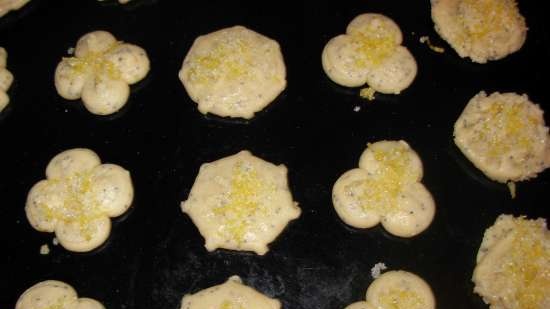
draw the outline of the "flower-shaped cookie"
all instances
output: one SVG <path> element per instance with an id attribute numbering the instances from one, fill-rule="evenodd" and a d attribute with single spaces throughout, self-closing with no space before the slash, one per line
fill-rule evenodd
<path id="1" fill-rule="evenodd" d="M 76 148 L 62 152 L 54 157 L 49 163 L 46 169 L 47 179 L 42 180 L 35 184 L 28 194 L 25 209 L 27 217 L 30 223 L 36 230 L 46 232 L 54 232 L 61 245 L 68 250 L 79 252 L 89 251 L 101 245 L 108 238 L 111 228 L 111 217 L 117 217 L 124 213 L 131 205 L 133 198 L 133 187 L 129 172 L 118 165 L 110 164 L 101 164 L 99 157 L 92 150 Z"/>
<path id="2" fill-rule="evenodd" d="M 381 222 L 384 228 L 391 234 L 402 237 L 411 237 L 417 235 L 429 226 L 435 214 L 435 204 L 431 195 L 421 182 L 423 171 L 421 160 L 405 141 L 380 141 L 369 145 L 360 158 L 359 167 L 346 172 L 337 180 L 333 188 L 333 205 L 338 215 L 345 223 L 358 228 L 366 228 L 374 226 Z"/>
<path id="3" fill-rule="evenodd" d="M 210 251 L 220 248 L 253 251 L 261 255 L 265 254 L 268 250 L 267 244 L 273 241 L 282 231 L 289 221 L 299 217 L 301 210 L 293 200 L 287 184 L 287 168 L 283 165 L 277 166 L 256 157 L 247 151 L 242 151 L 237 154 L 209 163 L 202 164 L 187 200 L 181 204 L 183 212 L 189 215 L 205 239 L 205 247 Z"/>
<path id="4" fill-rule="evenodd" d="M 530 101 L 526 95 L 519 95 L 515 93 L 502 93 L 496 92 L 489 95 L 482 91 L 470 100 L 454 126 L 454 139 L 455 143 L 466 157 L 489 178 L 504 183 L 510 181 L 520 181 L 535 177 L 541 172 L 550 166 L 550 139 L 549 128 L 545 126 L 543 112 L 539 106 Z"/>
<path id="5" fill-rule="evenodd" d="M 435 299 L 432 291 L 430 287 L 423 279 L 416 275 L 405 271 L 399 270 L 397 271 L 390 271 L 383 274 L 372 283 L 367 290 L 366 295 L 366 301 L 356 302 L 346 307 L 345 309 L 435 309 Z"/>
<path id="6" fill-rule="evenodd" d="M 473 62 L 484 63 L 490 60 L 497 60 L 517 51 L 523 46 L 527 35 L 527 28 L 525 20 L 519 11 L 515 0 L 431 0 L 431 12 L 436 31 L 446 40 L 461 57 L 469 57 Z"/>
<path id="7" fill-rule="evenodd" d="M 179 77 L 192 100 L 198 104 L 199 111 L 204 114 L 211 113 L 221 116 L 238 117 L 249 119 L 273 101 L 286 88 L 286 69 L 279 45 L 276 41 L 242 26 L 235 26 L 220 30 L 198 37 L 187 54 L 183 62 Z"/>
<path id="8" fill-rule="evenodd" d="M 79 298 L 73 287 L 63 282 L 54 280 L 48 280 L 46 281 L 40 282 L 27 289 L 18 299 L 15 309 L 106 309 L 100 302 L 90 298 Z"/>
<path id="9" fill-rule="evenodd" d="M 9 97 L 6 93 L 10 87 L 13 81 L 13 75 L 6 69 L 7 57 L 7 53 L 4 48 L 0 47 L 0 113 L 4 109 L 9 102 Z"/>
<path id="10" fill-rule="evenodd" d="M 55 77 L 55 84 L 58 94 L 66 99 L 73 100 L 81 98 L 86 108 L 93 114 L 102 115 L 112 114 L 122 108 L 127 102 L 130 91 L 129 85 L 136 83 L 146 76 L 150 67 L 149 60 L 145 51 L 141 47 L 131 44 L 117 41 L 113 35 L 105 31 L 95 31 L 82 36 L 79 40 L 74 51 L 74 57 L 63 58 L 56 68 Z"/>
<path id="11" fill-rule="evenodd" d="M 254 289 L 243 284 L 239 276 L 231 276 L 225 283 L 202 290 L 194 294 L 185 295 L 182 300 L 180 309 L 200 309 L 209 308 L 232 309 L 280 309 L 281 305 L 280 301 L 269 297 L 259 292 Z"/>
<path id="12" fill-rule="evenodd" d="M 322 54 L 322 63 L 324 71 L 332 81 L 343 86 L 352 87 L 362 86 L 366 83 L 373 89 L 381 93 L 398 94 L 412 83 L 417 73 L 417 65 L 415 59 L 405 46 L 401 46 L 402 34 L 398 25 L 391 19 L 383 15 L 371 13 L 367 13 L 358 16 L 351 21 L 347 28 L 346 34 L 337 36 L 330 40 L 326 45 Z"/>
<path id="13" fill-rule="evenodd" d="M 13 10 L 17 10 L 27 4 L 30 0 L 0 0 L 0 17 L 1 17 Z"/>

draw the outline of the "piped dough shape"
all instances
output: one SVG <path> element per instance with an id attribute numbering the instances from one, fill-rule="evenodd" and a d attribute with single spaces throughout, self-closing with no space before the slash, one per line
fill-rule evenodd
<path id="1" fill-rule="evenodd" d="M 68 100 L 75 100 L 81 98 L 87 110 L 96 115 L 107 115 L 117 112 L 126 104 L 130 93 L 130 85 L 142 80 L 150 70 L 150 63 L 145 50 L 138 46 L 117 40 L 111 33 L 104 31 L 95 31 L 84 35 L 78 41 L 72 57 L 64 57 L 57 67 L 55 73 L 55 86 L 59 95 Z"/>
<path id="2" fill-rule="evenodd" d="M 276 41 L 242 26 L 234 26 L 200 36 L 196 39 L 185 57 L 179 73 L 179 77 L 191 99 L 198 105 L 198 109 L 202 114 L 210 113 L 224 117 L 244 118 L 249 119 L 273 101 L 286 88 L 286 69 L 279 45 Z"/>
<path id="3" fill-rule="evenodd" d="M 30 0 L 0 0 L 0 18 L 11 11 L 20 9 L 22 7 L 27 4 Z"/>
<path id="4" fill-rule="evenodd" d="M 0 113 L 6 107 L 10 100 L 7 92 L 10 87 L 12 83 L 14 78 L 10 71 L 6 70 L 7 58 L 7 54 L 6 50 L 2 47 L 0 47 Z"/>
<path id="5" fill-rule="evenodd" d="M 61 281 L 48 280 L 37 283 L 25 291 L 18 299 L 15 309 L 48 309 L 52 308 L 59 309 L 106 309 L 100 302 L 90 298 L 78 298 L 77 294 L 73 287 Z"/>
<path id="6" fill-rule="evenodd" d="M 276 238 L 290 221 L 299 217 L 301 211 L 297 203 L 293 201 L 287 180 L 287 168 L 283 165 L 275 165 L 254 156 L 249 151 L 242 151 L 234 155 L 209 163 L 202 164 L 187 200 L 181 203 L 182 211 L 190 217 L 205 240 L 205 246 L 208 251 L 212 251 L 218 248 L 243 251 L 252 251 L 260 255 L 265 254 L 268 250 L 267 245 Z"/>
<path id="7" fill-rule="evenodd" d="M 493 226 L 486 230 L 477 257 L 477 263 L 473 273 L 472 279 L 475 284 L 474 291 L 482 297 L 485 303 L 489 304 L 491 309 L 543 309 L 550 308 L 550 257 L 550 233 L 543 218 L 531 220 L 521 216 L 517 217 L 510 215 L 500 215 Z"/>
<path id="8" fill-rule="evenodd" d="M 88 149 L 76 148 L 59 153 L 51 160 L 46 169 L 46 179 L 40 181 L 34 185 L 28 194 L 25 209 L 27 218 L 34 229 L 43 232 L 53 232 L 61 245 L 68 250 L 78 252 L 90 251 L 104 243 L 111 231 L 111 217 L 121 216 L 131 205 L 133 198 L 133 187 L 129 172 L 118 165 L 112 164 L 101 164 L 100 160 L 96 153 Z"/>
<path id="9" fill-rule="evenodd" d="M 412 237 L 425 230 L 432 222 L 435 212 L 435 203 L 431 195 L 421 182 L 423 171 L 421 160 L 413 149 L 404 141 L 380 141 L 369 145 L 360 158 L 359 167 L 346 172 L 335 183 L 332 193 L 333 205 L 339 217 L 347 224 L 357 228 L 369 228 L 380 223 L 391 234 L 402 237 Z"/>
<path id="10" fill-rule="evenodd" d="M 549 130 L 544 121 L 543 112 L 538 105 L 530 101 L 527 95 L 520 95 L 513 93 L 502 93 L 496 92 L 489 95 L 482 91 L 469 101 L 464 110 L 454 125 L 454 141 L 463 154 L 479 169 L 488 177 L 501 183 L 520 181 L 535 177 L 541 172 L 550 166 L 550 139 Z"/>
<path id="11" fill-rule="evenodd" d="M 417 65 L 414 58 L 407 48 L 401 45 L 403 37 L 400 28 L 392 19 L 380 14 L 368 13 L 357 16 L 351 21 L 347 28 L 346 34 L 336 36 L 327 43 L 322 53 L 322 66 L 328 77 L 337 84 L 348 87 L 358 87 L 366 84 L 378 92 L 389 94 L 398 94 L 412 84 L 417 72 Z"/>
<path id="12" fill-rule="evenodd" d="M 254 289 L 243 284 L 241 279 L 237 276 L 231 276 L 225 283 L 202 290 L 194 294 L 188 294 L 183 297 L 180 309 L 203 309 L 207 308 L 234 309 L 280 309 L 281 305 L 280 301 L 269 297 L 259 292 Z"/>
<path id="13" fill-rule="evenodd" d="M 497 60 L 517 51 L 523 46 L 527 35 L 527 28 L 525 20 L 519 11 L 515 0 L 431 0 L 431 14 L 435 25 L 435 29 L 443 39 L 447 41 L 462 58 L 469 57 L 473 62 L 482 63 L 493 60 Z"/>
<path id="14" fill-rule="evenodd" d="M 432 291 L 430 287 L 423 279 L 416 275 L 406 271 L 399 270 L 395 271 L 390 271 L 386 272 L 376 279 L 368 288 L 366 294 L 366 300 L 349 305 L 344 309 L 435 309 L 435 299 Z"/>

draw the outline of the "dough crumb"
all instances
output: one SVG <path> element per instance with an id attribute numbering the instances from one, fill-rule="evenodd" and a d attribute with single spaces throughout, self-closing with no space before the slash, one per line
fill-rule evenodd
<path id="1" fill-rule="evenodd" d="M 382 271 L 387 269 L 387 267 L 384 262 L 379 262 L 374 265 L 371 270 L 371 274 L 372 278 L 376 279 L 380 276 Z"/>
<path id="2" fill-rule="evenodd" d="M 359 106 L 355 106 L 353 109 L 354 112 L 359 112 L 361 109 L 361 107 Z"/>
<path id="3" fill-rule="evenodd" d="M 53 245 L 57 246 L 59 243 L 58 239 L 55 237 L 54 237 L 52 241 Z"/>
<path id="4" fill-rule="evenodd" d="M 48 255 L 50 253 L 50 249 L 48 245 L 49 244 L 43 244 L 40 248 L 40 254 L 43 255 Z"/>
<path id="5" fill-rule="evenodd" d="M 375 99 L 375 95 L 376 91 L 372 88 L 371 87 L 367 87 L 360 90 L 360 97 L 369 100 L 367 101 L 372 101 Z"/>
<path id="6" fill-rule="evenodd" d="M 515 182 L 508 182 L 507 185 L 511 195 L 512 199 L 515 199 L 516 195 L 516 186 Z"/>
<path id="7" fill-rule="evenodd" d="M 69 55 L 73 55 L 75 51 L 75 48 L 74 47 L 70 47 L 69 49 L 68 47 L 67 54 Z"/>
<path id="8" fill-rule="evenodd" d="M 445 51 L 446 50 L 442 47 L 434 45 L 432 43 L 430 40 L 429 36 L 421 36 L 419 39 L 420 43 L 426 44 L 430 49 L 438 53 L 444 53 Z"/>

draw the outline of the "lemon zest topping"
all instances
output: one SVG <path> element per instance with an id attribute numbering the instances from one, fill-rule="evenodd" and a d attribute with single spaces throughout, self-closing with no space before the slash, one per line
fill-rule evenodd
<path id="1" fill-rule="evenodd" d="M 425 303 L 423 299 L 416 293 L 414 291 L 396 288 L 392 288 L 386 293 L 385 293 L 379 297 L 379 301 L 382 309 L 414 309 L 421 308 Z"/>
<path id="2" fill-rule="evenodd" d="M 122 42 L 117 42 L 112 45 L 105 51 L 100 53 L 94 52 L 90 52 L 83 57 L 67 57 L 62 59 L 71 67 L 73 74 L 81 74 L 92 73 L 97 75 L 95 76 L 106 76 L 112 79 L 121 79 L 121 73 L 112 61 L 109 60 L 104 56 L 122 44 Z"/>
<path id="3" fill-rule="evenodd" d="M 355 45 L 358 52 L 358 56 L 355 60 L 355 65 L 362 68 L 367 67 L 378 66 L 383 62 L 394 52 L 398 45 L 396 35 L 390 31 L 387 27 L 384 26 L 384 21 L 380 21 L 382 25 L 372 22 L 364 27 L 364 28 L 350 34 L 354 45 Z"/>

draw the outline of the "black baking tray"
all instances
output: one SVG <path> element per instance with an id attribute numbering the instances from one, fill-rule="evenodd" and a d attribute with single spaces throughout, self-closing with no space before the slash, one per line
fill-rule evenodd
<path id="1" fill-rule="evenodd" d="M 12 308 L 22 291 L 41 280 L 58 279 L 73 285 L 80 295 L 98 299 L 108 308 L 178 308 L 182 296 L 222 282 L 235 273 L 247 284 L 282 301 L 284 309 L 338 309 L 363 298 L 371 281 L 370 270 L 376 262 L 383 262 L 391 269 L 404 269 L 418 274 L 432 286 L 439 308 L 488 308 L 475 293 L 470 279 L 483 232 L 502 213 L 548 218 L 550 172 L 543 172 L 538 178 L 518 184 L 518 198 L 511 199 L 506 186 L 488 180 L 467 161 L 452 142 L 452 127 L 468 100 L 480 90 L 526 93 L 545 110 L 550 110 L 547 78 L 550 50 L 547 19 L 538 1 L 522 1 L 518 4 L 529 25 L 528 40 L 520 51 L 500 61 L 479 65 L 460 58 L 433 30 L 429 1 L 195 1 L 158 1 L 136 0 L 124 7 L 116 2 L 33 0 L 25 8 L 0 18 L 0 45 L 9 50 L 8 67 L 16 79 L 9 93 L 13 102 L 0 115 L 0 245 L 0 308 Z M 203 248 L 203 240 L 188 216 L 181 213 L 178 203 L 186 198 L 201 164 L 235 153 L 246 148 L 263 159 L 288 166 L 291 191 L 303 210 L 301 217 L 290 223 L 265 256 L 221 250 L 210 253 Z M 51 244 L 53 235 L 32 230 L 24 214 L 25 197 L 32 185 L 44 177 L 45 166 L 55 154 L 75 146 L 94 149 L 104 161 L 119 164 L 131 171 L 136 193 L 133 207 L 123 216 L 113 220 L 113 230 L 107 243 L 93 252 L 78 255 Z M 176 76 L 184 56 L 196 36 L 239 23 L 279 41 L 288 70 L 288 87 L 275 102 L 249 122 L 200 115 Z M 426 170 L 423 181 L 434 197 L 438 208 L 433 223 L 425 232 L 409 240 L 392 236 L 379 227 L 363 230 L 349 228 L 337 216 L 331 204 L 331 186 L 342 173 L 356 166 L 366 143 L 384 139 L 404 139 L 420 154 Z M 354 16 L 366 12 L 382 13 L 394 19 L 402 28 L 405 44 L 417 59 L 420 71 L 412 86 L 399 95 L 378 95 L 373 103 L 359 98 L 357 89 L 342 88 L 330 81 L 322 71 L 320 57 L 323 46 L 332 37 L 342 33 Z M 152 68 L 147 78 L 133 87 L 128 106 L 114 116 L 100 117 L 88 113 L 79 101 L 69 102 L 57 95 L 52 81 L 56 65 L 82 34 L 99 29 L 109 30 L 119 39 L 140 45 L 148 51 Z M 424 34 L 447 51 L 436 54 L 418 40 Z M 39 247 L 48 242 L 51 254 L 39 255 Z"/>

